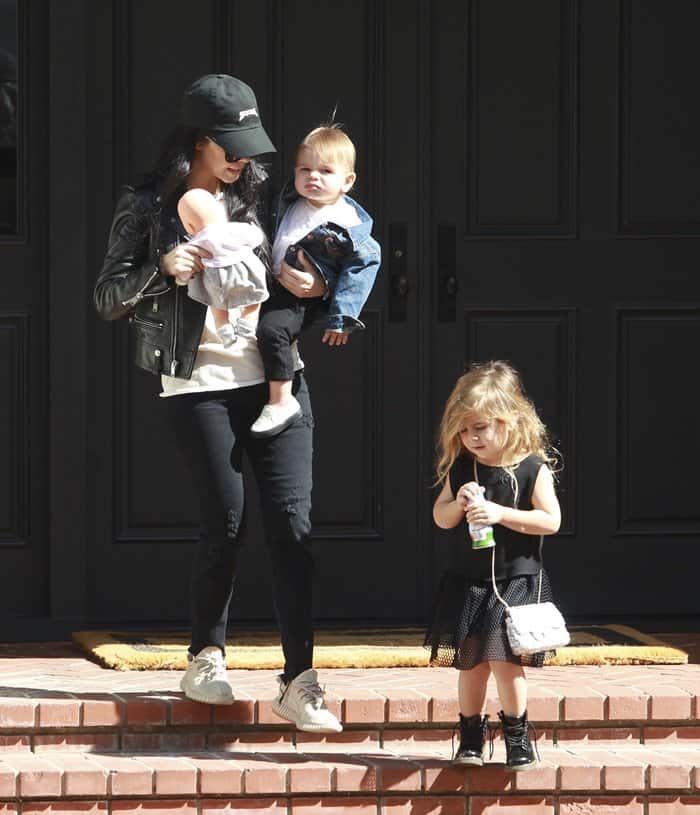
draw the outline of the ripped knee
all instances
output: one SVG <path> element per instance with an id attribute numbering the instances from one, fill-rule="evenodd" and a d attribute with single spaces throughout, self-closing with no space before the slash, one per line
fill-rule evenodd
<path id="1" fill-rule="evenodd" d="M 232 545 L 238 543 L 241 524 L 241 516 L 234 510 L 228 510 L 225 514 L 223 523 L 220 521 L 217 527 L 209 527 L 205 529 L 203 537 L 206 542 L 206 550 L 208 561 L 217 561 L 227 556 Z"/>
<path id="2" fill-rule="evenodd" d="M 234 510 L 230 509 L 227 513 L 226 518 L 226 538 L 231 541 L 237 539 L 240 528 L 240 515 Z"/>
<path id="3" fill-rule="evenodd" d="M 241 515 L 234 510 L 228 510 L 225 514 L 224 519 L 216 527 L 210 526 L 203 529 L 201 541 L 204 547 L 203 553 L 206 561 L 209 565 L 221 563 L 230 558 L 235 556 L 238 546 L 241 527 Z"/>
<path id="4" fill-rule="evenodd" d="M 309 514 L 310 510 L 309 501 L 295 496 L 290 496 L 284 500 L 276 507 L 271 509 L 268 514 L 268 527 L 274 538 L 288 538 L 299 539 L 306 538 L 310 532 L 310 521 Z"/>

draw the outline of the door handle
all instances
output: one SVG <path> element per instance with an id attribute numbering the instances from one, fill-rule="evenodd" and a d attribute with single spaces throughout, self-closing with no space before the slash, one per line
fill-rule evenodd
<path id="1" fill-rule="evenodd" d="M 389 248 L 389 277 L 388 318 L 389 322 L 405 322 L 407 318 L 407 300 L 410 289 L 410 283 L 407 273 L 407 229 L 405 223 L 393 223 L 388 226 Z"/>
<path id="2" fill-rule="evenodd" d="M 438 279 L 437 294 L 437 316 L 438 322 L 454 322 L 456 318 L 456 306 L 459 284 L 456 272 L 456 228 L 454 224 L 439 224 L 437 230 Z"/>
<path id="3" fill-rule="evenodd" d="M 410 289 L 410 285 L 408 279 L 404 274 L 400 274 L 392 280 L 392 286 L 396 297 L 406 297 Z"/>

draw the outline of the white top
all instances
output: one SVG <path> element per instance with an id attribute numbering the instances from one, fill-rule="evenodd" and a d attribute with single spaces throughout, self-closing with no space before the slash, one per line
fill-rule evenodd
<path id="1" fill-rule="evenodd" d="M 265 382 L 263 363 L 255 339 L 239 336 L 235 343 L 226 348 L 216 332 L 216 327 L 211 310 L 208 307 L 203 331 L 192 375 L 189 380 L 161 375 L 162 391 L 160 397 L 166 397 L 197 392 L 227 390 L 259 384 Z M 290 347 L 294 356 L 295 370 L 304 368 L 296 342 Z M 240 316 L 239 309 L 229 309 L 230 320 L 234 323 Z M 254 329 L 257 324 L 257 314 L 247 318 Z"/>
<path id="2" fill-rule="evenodd" d="M 296 243 L 315 227 L 323 223 L 330 221 L 347 228 L 361 224 L 361 220 L 354 207 L 341 196 L 334 204 L 329 204 L 322 207 L 316 207 L 308 202 L 305 198 L 300 197 L 286 210 L 277 230 L 272 249 L 272 273 L 277 276 L 280 272 L 280 267 L 289 246 Z"/>

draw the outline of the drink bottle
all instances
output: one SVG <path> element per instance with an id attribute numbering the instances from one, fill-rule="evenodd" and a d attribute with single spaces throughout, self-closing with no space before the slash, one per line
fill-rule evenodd
<path id="1" fill-rule="evenodd" d="M 472 540 L 472 549 L 476 550 L 490 548 L 495 546 L 495 541 L 493 529 L 490 525 L 476 525 L 469 522 L 469 534 Z M 471 499 L 470 503 L 478 504 L 482 504 L 486 502 L 482 492 L 480 490 L 478 496 Z"/>

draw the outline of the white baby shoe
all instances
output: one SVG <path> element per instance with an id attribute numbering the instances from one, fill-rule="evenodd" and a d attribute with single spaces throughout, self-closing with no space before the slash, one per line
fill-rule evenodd
<path id="1" fill-rule="evenodd" d="M 258 417 L 249 430 L 252 437 L 259 438 L 264 438 L 276 435 L 302 417 L 301 407 L 295 397 L 291 397 L 291 399 L 281 404 L 266 404 Z"/>

